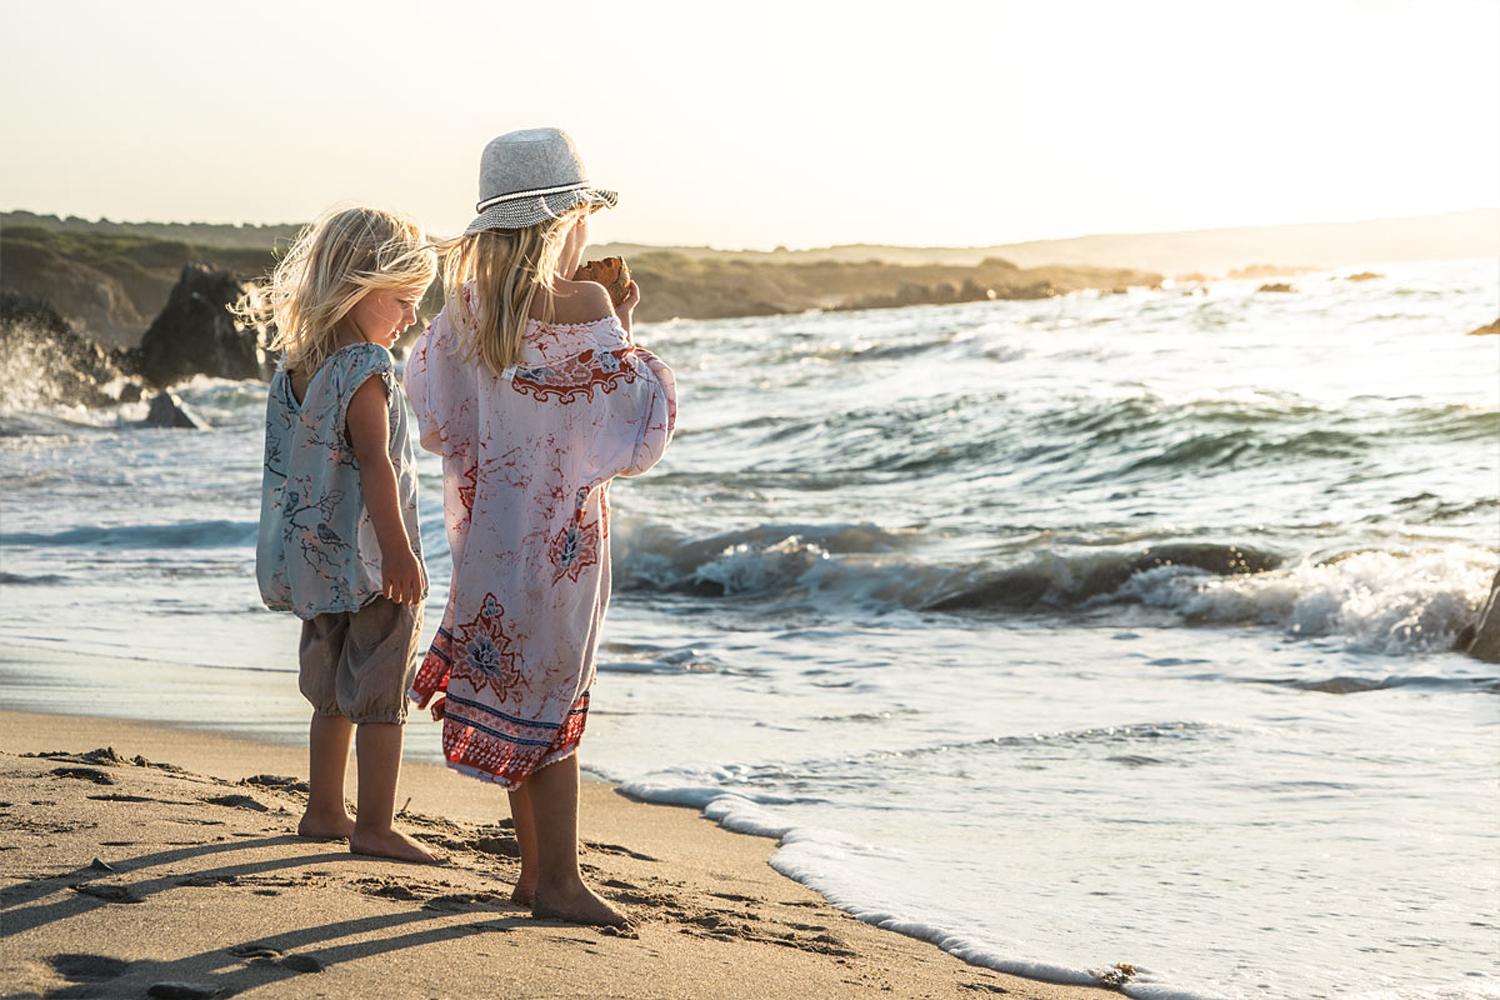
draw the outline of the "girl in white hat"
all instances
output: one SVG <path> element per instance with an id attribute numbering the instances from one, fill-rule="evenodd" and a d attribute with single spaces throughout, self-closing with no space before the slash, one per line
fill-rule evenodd
<path id="1" fill-rule="evenodd" d="M 451 768 L 508 789 L 522 869 L 512 897 L 540 916 L 594 924 L 622 925 L 627 918 L 583 883 L 577 859 L 578 744 L 586 723 L 597 647 L 610 592 L 608 487 L 615 476 L 645 473 L 665 452 L 675 424 L 675 384 L 670 369 L 631 340 L 632 311 L 640 296 L 633 283 L 617 311 L 601 284 L 571 280 L 583 257 L 591 211 L 615 204 L 616 194 L 590 186 L 571 138 L 557 129 L 532 129 L 500 136 L 486 147 L 481 161 L 479 215 L 447 251 L 444 272 L 446 307 L 412 349 L 404 375 L 425 448 L 443 455 L 446 525 L 455 567 L 441 626 L 413 684 L 412 697 L 443 720 L 443 748 Z"/>

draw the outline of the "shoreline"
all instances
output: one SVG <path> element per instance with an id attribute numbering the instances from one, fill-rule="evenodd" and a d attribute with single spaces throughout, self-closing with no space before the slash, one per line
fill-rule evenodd
<path id="1" fill-rule="evenodd" d="M 187 982 L 260 996 L 307 996 L 302 970 L 317 968 L 317 992 L 330 996 L 366 995 L 374 981 L 395 996 L 438 996 L 469 991 L 477 974 L 496 995 L 563 997 L 966 997 L 1003 994 L 1034 1000 L 1076 1000 L 1113 994 L 1109 989 L 1043 983 L 971 966 L 931 944 L 856 920 L 766 864 L 776 842 L 722 829 L 694 811 L 636 802 L 595 776 L 582 784 L 581 857 L 590 881 L 642 921 L 631 935 L 534 919 L 506 898 L 516 862 L 507 854 L 506 797 L 440 765 L 406 760 L 398 794 L 402 827 L 450 852 L 447 865 L 421 866 L 351 855 L 342 847 L 292 837 L 300 802 L 294 783 L 306 775 L 305 749 L 158 723 L 0 709 L 0 826 L 8 831 L 3 878 L 7 947 L 1 968 L 18 996 L 142 994 L 159 981 Z"/>

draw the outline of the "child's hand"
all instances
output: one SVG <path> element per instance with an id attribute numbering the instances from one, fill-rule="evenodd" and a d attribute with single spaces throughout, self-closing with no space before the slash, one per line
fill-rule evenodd
<path id="1" fill-rule="evenodd" d="M 627 287 L 626 295 L 617 308 L 617 313 L 623 327 L 627 333 L 631 332 L 632 314 L 634 309 L 641 299 L 640 288 L 633 279 Z"/>
<path id="2" fill-rule="evenodd" d="M 420 603 L 426 584 L 425 572 L 421 562 L 408 547 L 404 552 L 397 552 L 395 559 L 382 557 L 383 591 L 387 598 L 397 603 L 414 605 Z"/>

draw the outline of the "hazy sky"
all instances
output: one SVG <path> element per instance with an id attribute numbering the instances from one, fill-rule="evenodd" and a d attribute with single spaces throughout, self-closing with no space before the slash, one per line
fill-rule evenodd
<path id="1" fill-rule="evenodd" d="M 0 207 L 125 220 L 304 221 L 337 200 L 360 199 L 410 212 L 438 234 L 459 230 L 473 214 L 478 154 L 489 137 L 511 129 L 554 123 L 575 135 L 595 183 L 620 190 L 620 207 L 597 218 L 595 238 L 735 247 L 812 246 L 852 242 L 967 246 L 1092 233 L 1403 216 L 1500 203 L 1500 0 L 1266 0 L 982 2 L 585 2 L 262 0 L 250 4 L 200 0 L 1 0 Z"/>

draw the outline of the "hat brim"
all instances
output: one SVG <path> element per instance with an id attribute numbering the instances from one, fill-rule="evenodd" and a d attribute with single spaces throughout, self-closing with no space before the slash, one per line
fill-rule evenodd
<path id="1" fill-rule="evenodd" d="M 487 229 L 513 229 L 529 227 L 556 218 L 569 209 L 586 202 L 603 207 L 614 207 L 617 202 L 617 192 L 592 187 L 578 190 L 507 200 L 494 205 L 480 213 L 469 225 L 464 232 L 465 237 Z"/>

